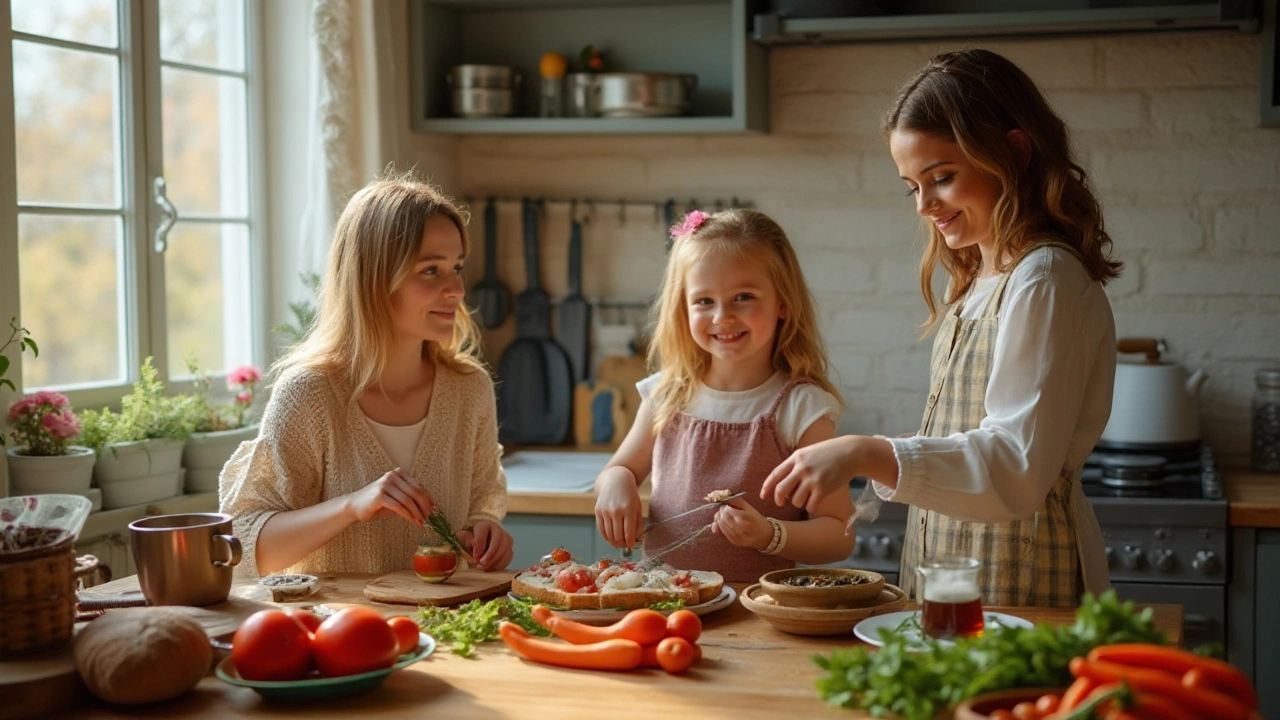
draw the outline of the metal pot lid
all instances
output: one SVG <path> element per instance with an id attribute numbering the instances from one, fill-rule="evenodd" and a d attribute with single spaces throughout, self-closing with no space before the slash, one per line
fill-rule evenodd
<path id="1" fill-rule="evenodd" d="M 1141 455 L 1104 456 L 1101 460 L 1103 483 L 1110 485 L 1143 486 L 1159 485 L 1167 474 L 1167 463 L 1164 457 Z"/>

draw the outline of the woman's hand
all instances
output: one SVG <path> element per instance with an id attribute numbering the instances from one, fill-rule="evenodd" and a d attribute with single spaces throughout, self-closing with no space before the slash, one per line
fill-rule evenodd
<path id="1" fill-rule="evenodd" d="M 346 496 L 351 510 L 359 521 L 367 521 L 395 514 L 421 527 L 434 508 L 434 502 L 428 493 L 413 479 L 397 467 L 363 488 Z"/>
<path id="2" fill-rule="evenodd" d="M 731 544 L 741 547 L 747 547 L 762 551 L 773 541 L 773 527 L 767 518 L 743 499 L 739 498 L 724 504 L 715 514 L 713 524 L 713 531 L 723 535 Z"/>
<path id="3" fill-rule="evenodd" d="M 611 476 L 600 478 L 595 510 L 598 532 L 612 546 L 623 549 L 629 549 L 634 546 L 643 526 L 643 511 L 638 489 L 634 478 L 626 468 L 612 467 L 606 469 L 606 473 L 613 471 Z"/>
<path id="4" fill-rule="evenodd" d="M 511 535 L 498 523 L 488 520 L 479 520 L 472 529 L 463 529 L 457 535 L 482 570 L 489 571 L 505 569 L 512 559 L 514 541 Z"/>
<path id="5" fill-rule="evenodd" d="M 812 515 L 826 496 L 839 492 L 847 493 L 850 482 L 856 474 L 856 436 L 843 436 L 820 442 L 800 448 L 773 470 L 762 486 L 760 497 L 767 500 L 771 497 L 779 507 L 789 502 L 797 508 L 806 508 Z"/>

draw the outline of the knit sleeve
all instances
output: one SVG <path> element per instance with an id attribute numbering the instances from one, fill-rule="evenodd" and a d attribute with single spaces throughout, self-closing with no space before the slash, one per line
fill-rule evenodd
<path id="1" fill-rule="evenodd" d="M 329 434 L 326 389 L 318 377 L 296 374 L 281 380 L 273 390 L 262 419 L 258 438 L 242 443 L 221 471 L 219 485 L 220 511 L 233 516 L 233 528 L 244 549 L 239 571 L 254 576 L 258 575 L 256 563 L 256 542 L 263 526 L 275 513 L 311 506 L 321 501 L 324 454 Z"/>
<path id="2" fill-rule="evenodd" d="M 475 426 L 474 443 L 470 446 L 473 453 L 475 471 L 471 480 L 470 506 L 468 512 L 467 526 L 472 526 L 481 519 L 500 523 L 505 516 L 507 507 L 507 486 L 505 476 L 500 460 L 503 450 L 498 440 L 495 393 L 493 384 L 486 373 L 480 371 L 471 374 L 466 385 L 468 396 L 464 400 L 467 406 L 474 407 L 478 418 Z"/>

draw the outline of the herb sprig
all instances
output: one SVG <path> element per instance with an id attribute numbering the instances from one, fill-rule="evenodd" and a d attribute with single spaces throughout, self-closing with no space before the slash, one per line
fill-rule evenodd
<path id="1" fill-rule="evenodd" d="M 421 607 L 413 617 L 421 627 L 438 641 L 450 643 L 452 652 L 463 657 L 473 657 L 476 644 L 497 639 L 499 623 L 504 620 L 513 622 L 535 635 L 546 636 L 551 633 L 532 619 L 530 602 L 508 598 L 498 598 L 485 602 L 475 599 L 454 609 L 435 607 Z"/>
<path id="2" fill-rule="evenodd" d="M 821 696 L 831 704 L 862 709 L 877 717 L 893 714 L 912 720 L 930 720 L 961 700 L 984 692 L 1017 687 L 1052 687 L 1069 685 L 1072 679 L 1067 665 L 1073 657 L 1084 655 L 1096 646 L 1121 642 L 1166 643 L 1165 635 L 1153 627 L 1151 607 L 1136 613 L 1133 602 L 1120 602 L 1112 590 L 1096 598 L 1086 593 L 1073 625 L 1054 626 L 1041 623 L 1030 629 L 995 625 L 981 636 L 949 644 L 882 630 L 883 646 L 875 651 L 865 646 L 835 650 L 830 656 L 816 655 L 813 660 L 825 673 L 816 683 Z"/>
<path id="3" fill-rule="evenodd" d="M 437 508 L 428 515 L 427 524 L 441 539 L 452 547 L 458 555 L 466 560 L 469 565 L 475 565 L 474 560 L 464 547 L 460 539 L 454 531 L 443 511 Z"/>

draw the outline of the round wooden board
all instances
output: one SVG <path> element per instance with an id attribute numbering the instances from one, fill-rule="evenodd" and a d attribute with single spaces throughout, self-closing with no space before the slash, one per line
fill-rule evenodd
<path id="1" fill-rule="evenodd" d="M 0 697 L 5 698 L 0 704 L 0 720 L 23 720 L 45 716 L 75 707 L 87 697 L 87 692 L 76 669 L 71 645 L 69 641 L 44 651 L 0 659 Z"/>

